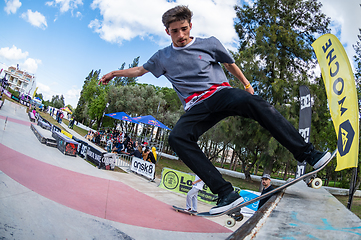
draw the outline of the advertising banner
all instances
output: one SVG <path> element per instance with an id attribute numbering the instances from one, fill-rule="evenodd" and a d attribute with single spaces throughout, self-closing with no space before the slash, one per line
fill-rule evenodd
<path id="1" fill-rule="evenodd" d="M 162 176 L 161 181 L 159 187 L 176 192 L 184 194 L 187 194 L 188 192 L 192 187 L 192 183 L 195 179 L 195 175 L 167 168 L 162 169 Z M 203 189 L 198 192 L 198 199 L 205 202 L 213 204 L 217 203 L 214 201 L 217 197 L 217 195 L 214 195 L 206 185 L 204 185 Z"/>
<path id="2" fill-rule="evenodd" d="M 337 143 L 337 163 L 336 172 L 347 168 L 357 167 L 359 146 L 359 109 L 355 81 L 348 57 L 340 41 L 333 34 L 325 34 L 318 38 L 312 45 L 316 54 L 320 67 L 327 94 L 329 108 L 338 140 Z"/>
<path id="3" fill-rule="evenodd" d="M 103 156 L 104 153 L 107 153 L 105 152 L 102 153 L 102 152 L 93 147 L 89 144 L 87 147 L 86 159 L 92 162 L 98 166 L 99 166 L 102 160 Z"/>
<path id="4" fill-rule="evenodd" d="M 73 136 L 73 139 L 78 142 L 77 151 L 77 153 L 81 158 L 85 158 L 86 156 L 87 151 L 88 143 L 79 139 L 78 139 Z"/>
<path id="5" fill-rule="evenodd" d="M 311 118 L 312 114 L 311 101 L 311 95 L 309 90 L 307 86 L 300 86 L 299 90 L 300 96 L 300 103 L 299 124 L 299 132 L 304 139 L 306 143 L 309 143 L 310 139 L 311 127 Z M 297 162 L 297 166 L 296 177 L 297 178 L 305 174 L 306 166 L 306 161 L 302 162 Z"/>
<path id="6" fill-rule="evenodd" d="M 259 201 L 258 201 L 246 206 L 241 209 L 242 214 L 246 216 L 250 216 L 254 214 L 254 212 L 258 210 Z M 241 190 L 239 194 L 243 197 L 246 202 L 251 200 L 259 196 L 262 193 L 249 190 Z"/>
<path id="7" fill-rule="evenodd" d="M 155 164 L 152 163 L 136 157 L 133 157 L 131 167 L 131 171 L 146 177 L 150 179 L 154 179 L 155 173 Z"/>
<path id="8" fill-rule="evenodd" d="M 70 138 L 73 138 L 72 134 L 69 133 L 63 130 L 61 130 L 61 133 Z"/>

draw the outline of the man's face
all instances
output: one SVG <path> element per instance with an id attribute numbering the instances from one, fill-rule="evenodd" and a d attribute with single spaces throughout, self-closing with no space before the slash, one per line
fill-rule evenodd
<path id="1" fill-rule="evenodd" d="M 262 186 L 263 184 L 264 188 L 268 188 L 266 187 L 270 186 L 270 184 L 271 180 L 267 178 L 262 178 Z"/>
<path id="2" fill-rule="evenodd" d="M 170 24 L 168 29 L 166 29 L 167 34 L 170 35 L 174 46 L 178 47 L 182 47 L 187 45 L 188 43 L 192 41 L 192 39 L 190 37 L 190 31 L 192 27 L 192 23 L 190 23 L 186 20 L 182 20 L 184 21 L 180 21 L 174 22 Z"/>

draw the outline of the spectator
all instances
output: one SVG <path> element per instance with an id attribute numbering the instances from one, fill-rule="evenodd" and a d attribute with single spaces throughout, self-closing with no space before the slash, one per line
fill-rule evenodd
<path id="1" fill-rule="evenodd" d="M 261 195 L 262 195 L 271 191 L 274 189 L 272 185 L 271 184 L 271 179 L 269 174 L 263 174 L 262 179 L 263 191 L 262 189 Z M 259 202 L 258 209 L 259 209 L 270 199 L 272 195 L 270 196 L 260 200 Z"/>
<path id="2" fill-rule="evenodd" d="M 134 156 L 138 158 L 142 159 L 142 152 L 143 154 L 142 147 L 140 146 L 138 146 L 136 150 L 132 153 L 131 152 L 130 156 Z"/>
<path id="3" fill-rule="evenodd" d="M 107 139 L 106 149 L 108 153 L 110 153 L 112 149 L 112 144 L 113 146 L 111 138 L 108 136 Z"/>
<path id="4" fill-rule="evenodd" d="M 90 141 L 92 141 L 94 136 L 93 132 L 90 130 L 89 131 L 87 135 L 86 134 L 86 139 Z"/>
<path id="5" fill-rule="evenodd" d="M 63 123 L 62 122 L 62 118 L 63 120 L 64 114 L 61 112 L 60 111 L 59 118 L 59 124 Z"/>
<path id="6" fill-rule="evenodd" d="M 145 154 L 143 155 L 143 159 L 146 161 L 152 162 L 154 165 L 156 162 L 156 161 L 152 152 L 151 152 L 149 148 L 145 150 Z"/>
<path id="7" fill-rule="evenodd" d="M 123 142 L 119 141 L 116 141 L 116 142 L 112 150 L 112 152 L 115 152 L 119 154 L 123 151 L 124 147 L 124 146 Z"/>

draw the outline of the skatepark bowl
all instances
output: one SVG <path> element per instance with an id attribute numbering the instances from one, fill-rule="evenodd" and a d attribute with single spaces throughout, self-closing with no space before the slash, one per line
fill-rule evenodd
<path id="1" fill-rule="evenodd" d="M 133 173 L 109 171 L 96 168 L 81 157 L 65 155 L 56 148 L 40 142 L 31 127 L 31 123 L 24 107 L 6 100 L 0 110 L 0 239 L 173 239 L 327 239 L 361 239 L 361 228 L 360 219 L 348 210 L 323 188 L 317 190 L 309 188 L 301 182 L 289 188 L 283 193 L 277 195 L 251 218 L 246 218 L 231 228 L 224 227 L 224 222 L 229 217 L 205 218 L 183 214 L 172 209 L 172 205 L 185 206 L 185 196 L 157 187 L 158 180 L 152 182 Z M 212 205 L 200 202 L 198 211 L 208 211 Z M 65 129 L 78 138 L 84 138 L 62 124 Z"/>

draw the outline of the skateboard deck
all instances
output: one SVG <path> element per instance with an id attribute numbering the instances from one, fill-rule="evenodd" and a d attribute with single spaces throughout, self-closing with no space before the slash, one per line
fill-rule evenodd
<path id="1" fill-rule="evenodd" d="M 208 217 L 216 217 L 224 215 L 227 215 L 231 217 L 237 221 L 240 221 L 240 215 L 242 215 L 240 212 L 242 207 L 244 207 L 276 193 L 300 181 L 308 178 L 312 178 L 316 173 L 320 171 L 336 156 L 337 150 L 335 150 L 331 155 L 329 159 L 319 168 L 315 170 L 305 174 L 301 176 L 300 177 L 287 182 L 281 186 L 278 187 L 267 193 L 246 202 L 242 202 L 241 204 L 234 207 L 224 212 L 219 213 L 215 214 L 211 214 L 208 212 L 202 212 L 197 214 L 197 216 Z"/>
<path id="2" fill-rule="evenodd" d="M 187 210 L 183 208 L 178 207 L 173 205 L 173 207 L 172 205 L 173 209 L 177 212 L 180 212 L 185 213 L 191 215 L 198 215 L 196 213 L 192 213 Z"/>

